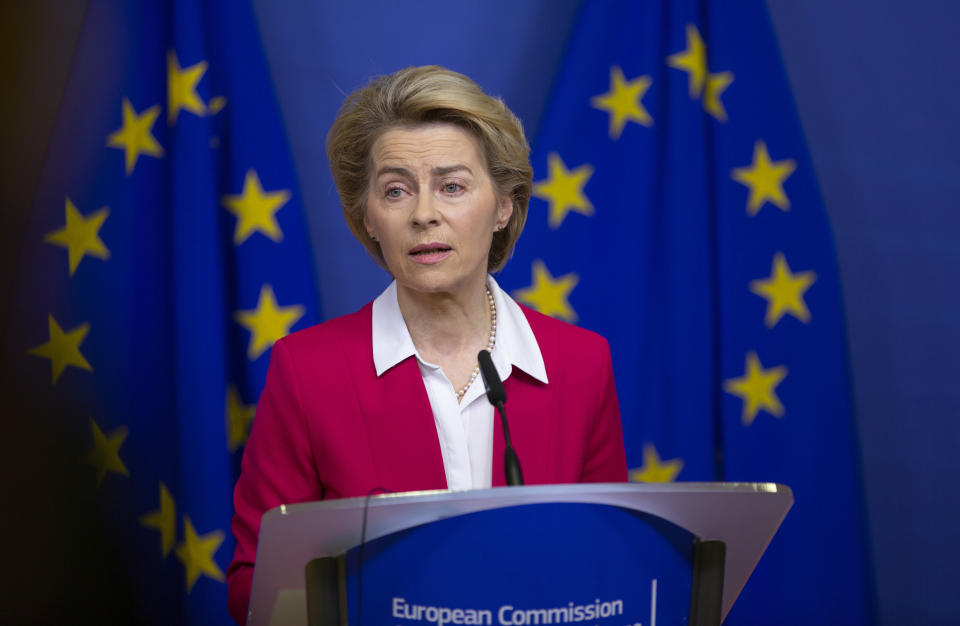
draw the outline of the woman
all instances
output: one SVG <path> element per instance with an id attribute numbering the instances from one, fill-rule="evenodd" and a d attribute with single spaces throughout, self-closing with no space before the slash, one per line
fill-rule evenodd
<path id="1" fill-rule="evenodd" d="M 625 455 L 608 345 L 602 337 L 518 306 L 488 274 L 503 267 L 524 225 L 533 175 L 521 124 L 500 100 L 489 97 L 467 77 L 436 66 L 405 69 L 374 81 L 347 98 L 327 138 L 327 153 L 348 224 L 356 237 L 395 279 L 386 291 L 360 311 L 290 335 L 274 344 L 269 370 L 235 492 L 235 557 L 227 572 L 231 615 L 245 622 L 261 515 L 282 503 L 366 495 L 376 490 L 469 489 L 503 485 L 503 432 L 484 393 L 476 357 L 481 349 L 489 349 L 508 396 L 511 437 L 528 484 L 626 481 Z"/>

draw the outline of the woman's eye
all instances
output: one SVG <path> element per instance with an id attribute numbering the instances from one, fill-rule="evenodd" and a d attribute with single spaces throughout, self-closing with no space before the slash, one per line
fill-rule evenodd
<path id="1" fill-rule="evenodd" d="M 396 199 L 402 197 L 402 189 L 398 188 L 392 188 L 387 190 L 386 195 L 389 198 Z"/>
<path id="2" fill-rule="evenodd" d="M 455 194 L 459 192 L 462 188 L 460 184 L 454 183 L 448 183 L 443 186 L 444 192 L 450 194 Z"/>

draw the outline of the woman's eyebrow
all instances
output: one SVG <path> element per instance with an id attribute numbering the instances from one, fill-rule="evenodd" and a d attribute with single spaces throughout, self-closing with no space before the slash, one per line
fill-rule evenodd
<path id="1" fill-rule="evenodd" d="M 412 180 L 414 178 L 412 172 L 406 168 L 397 166 L 386 166 L 380 168 L 377 172 L 377 177 L 383 176 L 385 174 L 396 174 Z"/>
<path id="2" fill-rule="evenodd" d="M 463 164 L 455 164 L 457 165 L 434 167 L 430 172 L 436 177 L 441 177 L 454 172 L 463 170 L 472 175 L 473 173 L 469 167 Z"/>
<path id="3" fill-rule="evenodd" d="M 464 171 L 473 176 L 472 170 L 467 165 L 461 164 L 454 164 L 456 165 L 434 167 L 430 170 L 433 177 L 441 177 L 457 171 Z M 377 170 L 376 175 L 378 178 L 386 174 L 393 174 L 401 176 L 410 180 L 414 180 L 415 178 L 412 172 L 407 168 L 400 166 L 384 166 Z"/>

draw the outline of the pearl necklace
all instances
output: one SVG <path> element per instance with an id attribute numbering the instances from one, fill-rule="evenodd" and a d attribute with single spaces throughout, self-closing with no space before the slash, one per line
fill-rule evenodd
<path id="1" fill-rule="evenodd" d="M 491 319 L 491 325 L 488 343 L 486 349 L 492 354 L 495 344 L 496 337 L 497 315 L 496 306 L 494 297 L 489 288 L 487 288 L 486 293 L 488 300 Z M 480 373 L 479 363 L 474 370 L 468 382 L 461 389 L 456 392 L 457 401 L 460 402 L 477 377 Z"/>

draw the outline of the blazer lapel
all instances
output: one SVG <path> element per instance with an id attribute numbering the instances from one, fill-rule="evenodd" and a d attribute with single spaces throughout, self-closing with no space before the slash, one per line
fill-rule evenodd
<path id="1" fill-rule="evenodd" d="M 410 357 L 385 372 L 378 379 L 375 375 L 363 391 L 360 398 L 371 458 L 380 487 L 393 491 L 405 491 L 447 488 L 438 437 L 429 401 L 415 357 Z"/>
<path id="2" fill-rule="evenodd" d="M 555 432 L 550 423 L 552 414 L 551 395 L 547 390 L 547 385 L 531 377 L 515 366 L 504 384 L 507 400 L 505 406 L 512 443 L 518 457 L 526 485 L 544 482 L 543 472 L 554 444 L 553 439 Z M 505 442 L 502 420 L 494 408 L 494 426 L 492 486 L 505 486 L 504 456 Z"/>

